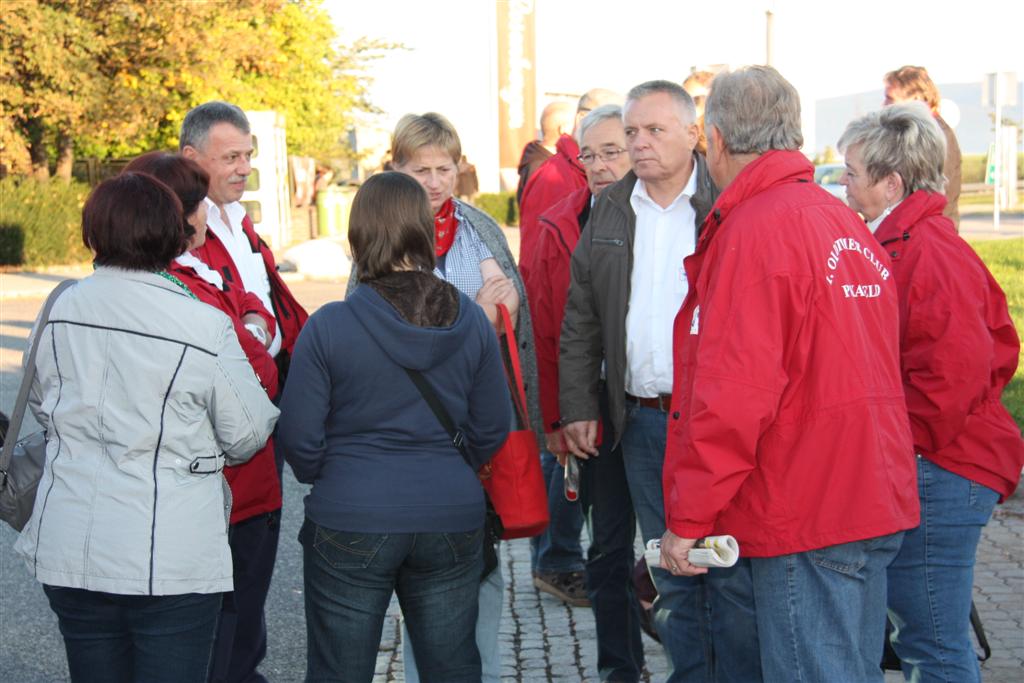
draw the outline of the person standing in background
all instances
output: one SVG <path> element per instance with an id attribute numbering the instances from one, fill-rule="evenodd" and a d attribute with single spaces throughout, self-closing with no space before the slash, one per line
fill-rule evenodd
<path id="1" fill-rule="evenodd" d="M 943 165 L 943 171 L 946 181 L 944 192 L 948 202 L 942 213 L 953 222 L 955 231 L 959 232 L 960 218 L 958 204 L 962 183 L 962 157 L 956 134 L 940 115 L 941 96 L 938 89 L 924 67 L 908 65 L 887 73 L 884 78 L 885 93 L 884 106 L 907 101 L 921 101 L 927 105 L 945 137 L 946 147 Z"/>
<path id="2" fill-rule="evenodd" d="M 545 106 L 540 119 L 541 138 L 530 142 L 524 147 L 518 167 L 519 180 L 516 193 L 517 203 L 521 206 L 523 192 L 530 176 L 548 159 L 555 154 L 557 142 L 563 134 L 571 133 L 574 123 L 574 108 L 570 102 L 562 101 L 554 101 Z"/>

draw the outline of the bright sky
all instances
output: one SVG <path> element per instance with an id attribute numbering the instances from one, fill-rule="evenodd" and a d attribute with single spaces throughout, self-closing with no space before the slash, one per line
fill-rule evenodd
<path id="1" fill-rule="evenodd" d="M 536 7 L 536 60 L 538 97 L 547 92 L 578 93 L 597 86 L 623 90 L 653 77 L 680 81 L 693 65 L 765 63 L 765 9 L 774 11 L 774 66 L 799 89 L 809 117 L 815 100 L 879 89 L 883 73 L 907 63 L 926 66 L 936 83 L 979 82 L 986 72 L 1012 70 L 1024 81 L 1024 3 L 1017 0 L 847 0 L 839 3 L 834 0 L 533 0 Z M 371 100 L 386 112 L 379 123 L 388 128 L 405 112 L 437 110 L 447 114 L 460 131 L 490 115 L 472 100 L 487 95 L 494 64 L 494 2 L 490 0 L 326 0 L 343 40 L 366 36 L 404 43 L 410 50 L 390 54 L 375 65 Z M 814 125 L 805 117 L 805 137 Z"/>

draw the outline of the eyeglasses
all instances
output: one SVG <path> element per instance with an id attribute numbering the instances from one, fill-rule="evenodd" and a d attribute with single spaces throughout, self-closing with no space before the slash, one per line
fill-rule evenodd
<path id="1" fill-rule="evenodd" d="M 577 158 L 580 163 L 586 166 L 592 165 L 597 158 L 604 162 L 612 162 L 627 150 L 621 148 L 606 149 L 596 153 L 591 152 L 587 152 L 577 155 Z"/>

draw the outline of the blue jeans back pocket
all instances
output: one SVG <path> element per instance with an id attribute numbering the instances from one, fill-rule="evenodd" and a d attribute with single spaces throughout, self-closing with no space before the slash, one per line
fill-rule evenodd
<path id="1" fill-rule="evenodd" d="M 312 548 L 327 564 L 336 569 L 357 569 L 369 567 L 377 553 L 388 538 L 387 534 L 336 531 L 313 525 Z"/>
<path id="2" fill-rule="evenodd" d="M 809 558 L 815 565 L 850 576 L 855 576 L 863 569 L 867 562 L 867 557 L 864 540 L 836 545 L 814 550 L 808 552 Z"/>
<path id="3" fill-rule="evenodd" d="M 445 539 L 452 551 L 455 562 L 460 563 L 475 557 L 482 551 L 483 545 L 483 527 L 467 532 L 449 532 L 443 534 Z"/>

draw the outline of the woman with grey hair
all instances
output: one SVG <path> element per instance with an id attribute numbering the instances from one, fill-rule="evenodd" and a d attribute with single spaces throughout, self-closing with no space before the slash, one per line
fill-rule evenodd
<path id="1" fill-rule="evenodd" d="M 946 205 L 943 171 L 946 141 L 928 109 L 920 103 L 900 103 L 850 122 L 839 143 L 848 167 L 842 179 L 851 207 L 862 213 L 880 245 L 887 250 L 900 299 L 901 369 L 917 461 L 921 524 L 906 533 L 900 552 L 888 569 L 890 617 L 894 626 L 890 640 L 908 681 L 980 681 L 979 666 L 968 635 L 975 555 L 980 535 L 997 502 L 1011 495 L 1019 482 L 1024 455 L 1021 433 L 999 398 L 1017 367 L 1020 346 L 1002 289 L 943 212 Z"/>

